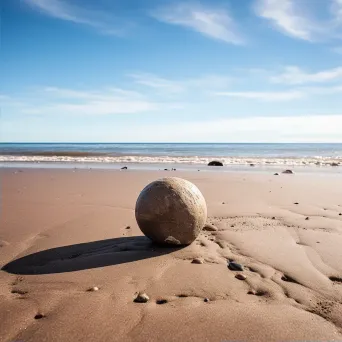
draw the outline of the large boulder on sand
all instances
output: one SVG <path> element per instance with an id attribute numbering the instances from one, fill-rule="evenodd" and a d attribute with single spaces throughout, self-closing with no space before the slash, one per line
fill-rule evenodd
<path id="1" fill-rule="evenodd" d="M 156 243 L 165 244 L 186 245 L 192 243 L 196 238 L 206 223 L 207 215 L 207 208 L 205 200 L 201 192 L 195 185 L 188 181 L 177 177 L 168 177 L 152 182 L 143 189 L 137 200 L 135 212 L 137 222 L 142 232 L 148 237 Z"/>

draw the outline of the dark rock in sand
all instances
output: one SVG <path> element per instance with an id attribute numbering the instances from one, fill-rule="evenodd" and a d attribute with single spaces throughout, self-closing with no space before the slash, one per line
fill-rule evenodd
<path id="1" fill-rule="evenodd" d="M 339 163 L 337 163 L 333 162 L 332 164 L 331 162 L 331 166 L 335 166 L 333 167 L 339 166 Z"/>
<path id="2" fill-rule="evenodd" d="M 228 267 L 230 270 L 235 271 L 242 271 L 244 270 L 242 265 L 238 263 L 234 262 L 229 262 Z"/>
<path id="3" fill-rule="evenodd" d="M 128 226 L 127 225 L 126 229 L 130 229 L 132 227 Z"/>
<path id="4" fill-rule="evenodd" d="M 342 216 L 342 213 L 339 213 L 339 216 Z"/>
<path id="5" fill-rule="evenodd" d="M 273 175 L 277 176 L 280 174 L 276 173 Z"/>
<path id="6" fill-rule="evenodd" d="M 203 262 L 204 264 L 203 259 L 199 258 L 196 258 L 192 260 L 192 263 L 195 264 L 203 264 Z"/>
<path id="7" fill-rule="evenodd" d="M 293 204 L 297 205 L 300 203 L 296 202 Z"/>
<path id="8" fill-rule="evenodd" d="M 247 276 L 243 274 L 237 274 L 235 277 L 236 279 L 241 280 L 246 280 L 247 278 Z"/>
<path id="9" fill-rule="evenodd" d="M 309 220 L 309 217 L 306 217 L 305 220 Z"/>
<path id="10" fill-rule="evenodd" d="M 276 218 L 277 217 L 272 217 L 272 220 L 275 220 Z"/>
<path id="11" fill-rule="evenodd" d="M 208 298 L 204 298 L 204 302 L 209 302 L 210 300 Z"/>
<path id="12" fill-rule="evenodd" d="M 137 303 L 144 303 L 148 302 L 150 298 L 149 297 L 146 293 L 143 293 L 139 292 L 134 299 L 134 302 Z"/>
<path id="13" fill-rule="evenodd" d="M 250 166 L 253 167 L 256 165 L 251 163 Z"/>
<path id="14" fill-rule="evenodd" d="M 294 172 L 293 171 L 288 169 L 289 170 L 285 170 L 281 173 L 286 174 L 294 174 Z"/>
<path id="15" fill-rule="evenodd" d="M 219 161 L 212 161 L 208 163 L 208 166 L 223 166 L 223 163 Z"/>
<path id="16" fill-rule="evenodd" d="M 207 223 L 203 228 L 203 230 L 208 231 L 217 231 L 218 229 L 217 227 L 211 224 Z"/>
<path id="17" fill-rule="evenodd" d="M 125 166 L 120 169 L 122 170 L 127 170 L 128 168 L 129 167 Z"/>
<path id="18" fill-rule="evenodd" d="M 39 319 L 41 319 L 45 317 L 42 313 L 37 313 L 34 318 L 38 320 Z"/>

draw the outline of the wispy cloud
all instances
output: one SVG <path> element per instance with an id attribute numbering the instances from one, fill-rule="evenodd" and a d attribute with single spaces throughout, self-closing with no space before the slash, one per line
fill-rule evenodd
<path id="1" fill-rule="evenodd" d="M 337 21 L 342 22 L 342 0 L 332 0 L 333 2 L 332 8 L 333 12 L 334 15 L 337 20 Z"/>
<path id="2" fill-rule="evenodd" d="M 220 8 L 209 7 L 197 4 L 181 3 L 176 5 L 159 8 L 151 12 L 152 17 L 162 22 L 174 25 L 182 26 L 193 30 L 201 34 L 210 38 L 223 41 L 227 43 L 238 44 L 243 44 L 243 40 L 237 31 L 235 22 L 226 9 Z"/>
<path id="3" fill-rule="evenodd" d="M 133 79 L 135 83 L 152 88 L 173 93 L 178 93 L 184 91 L 184 88 L 179 82 L 160 77 L 152 74 L 146 73 L 135 73 L 135 74 L 128 75 Z"/>
<path id="4" fill-rule="evenodd" d="M 338 79 L 342 79 L 342 67 L 335 68 L 321 71 L 313 73 L 309 73 L 304 71 L 300 68 L 296 66 L 287 66 L 284 72 L 279 75 L 272 77 L 271 81 L 275 83 L 292 84 L 318 83 L 333 81 Z"/>
<path id="5" fill-rule="evenodd" d="M 105 89 L 99 91 L 77 90 L 53 87 L 46 87 L 41 89 L 36 89 L 33 93 L 27 94 L 22 98 L 19 96 L 7 102 L 6 106 L 11 107 L 20 103 L 21 105 L 20 112 L 25 114 L 83 115 L 103 115 L 128 114 L 150 112 L 160 109 L 167 104 L 163 104 L 148 99 L 136 92 L 117 88 Z"/>
<path id="6" fill-rule="evenodd" d="M 44 14 L 58 19 L 89 26 L 103 34 L 114 35 L 119 36 L 123 34 L 124 30 L 118 26 L 117 20 L 114 16 L 102 11 L 92 9 L 88 9 L 83 6 L 78 6 L 74 4 L 69 0 L 22 0 L 27 4 L 34 9 L 39 11 Z"/>
<path id="7" fill-rule="evenodd" d="M 232 84 L 235 80 L 233 77 L 229 76 L 218 75 L 212 74 L 192 78 L 180 79 L 169 79 L 155 75 L 147 73 L 136 73 L 134 74 L 128 75 L 133 79 L 135 83 L 141 85 L 158 90 L 164 92 L 169 92 L 175 94 L 196 89 L 206 92 L 212 90 L 224 88 Z"/>
<path id="8" fill-rule="evenodd" d="M 141 93 L 129 90 L 114 87 L 108 88 L 104 90 L 98 91 L 83 91 L 64 88 L 52 87 L 46 87 L 41 90 L 47 95 L 53 96 L 56 98 L 62 98 L 97 100 L 103 100 L 119 98 L 135 99 L 139 98 L 140 99 L 145 97 Z"/>
<path id="9" fill-rule="evenodd" d="M 289 101 L 302 98 L 306 95 L 302 92 L 297 90 L 292 90 L 288 91 L 274 91 L 270 92 L 266 91 L 265 92 L 257 91 L 232 92 L 216 92 L 212 94 L 216 96 L 238 98 L 256 100 L 269 102 L 284 101 Z"/>
<path id="10" fill-rule="evenodd" d="M 317 28 L 318 27 L 314 21 L 308 17 L 308 13 L 305 13 L 304 9 L 300 8 L 298 5 L 301 1 L 287 0 L 257 0 L 255 8 L 256 14 L 263 18 L 268 20 L 278 29 L 286 34 L 296 38 L 310 41 L 314 39 L 313 35 Z"/>

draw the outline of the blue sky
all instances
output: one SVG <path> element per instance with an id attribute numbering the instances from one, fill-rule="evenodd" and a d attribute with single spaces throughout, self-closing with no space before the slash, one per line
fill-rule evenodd
<path id="1" fill-rule="evenodd" d="M 115 0 L 3 0 L 2 4 L 1 35 L 0 141 L 7 142 L 271 142 L 342 142 L 342 0 Z"/>

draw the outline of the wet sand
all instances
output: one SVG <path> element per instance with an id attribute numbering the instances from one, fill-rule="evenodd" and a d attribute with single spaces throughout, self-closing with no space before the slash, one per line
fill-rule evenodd
<path id="1" fill-rule="evenodd" d="M 0 341 L 200 341 L 251 340 L 262 341 L 307 340 L 342 341 L 342 176 L 269 174 L 153 171 L 1 169 L 0 268 Z M 196 184 L 205 196 L 208 207 L 208 221 L 217 227 L 217 231 L 204 231 L 192 245 L 182 248 L 163 248 L 154 245 L 141 234 L 134 217 L 135 200 L 144 186 L 155 179 L 170 175 L 185 178 Z M 146 292 L 150 299 L 147 303 L 133 303 L 134 296 L 138 291 Z M 227 266 L 230 260 L 243 265 L 244 271 L 232 271 Z M 245 274 L 246 280 L 236 279 L 237 274 Z M 191 263 L 196 258 L 202 259 L 202 264 Z M 87 291 L 95 287 L 98 291 Z"/>

